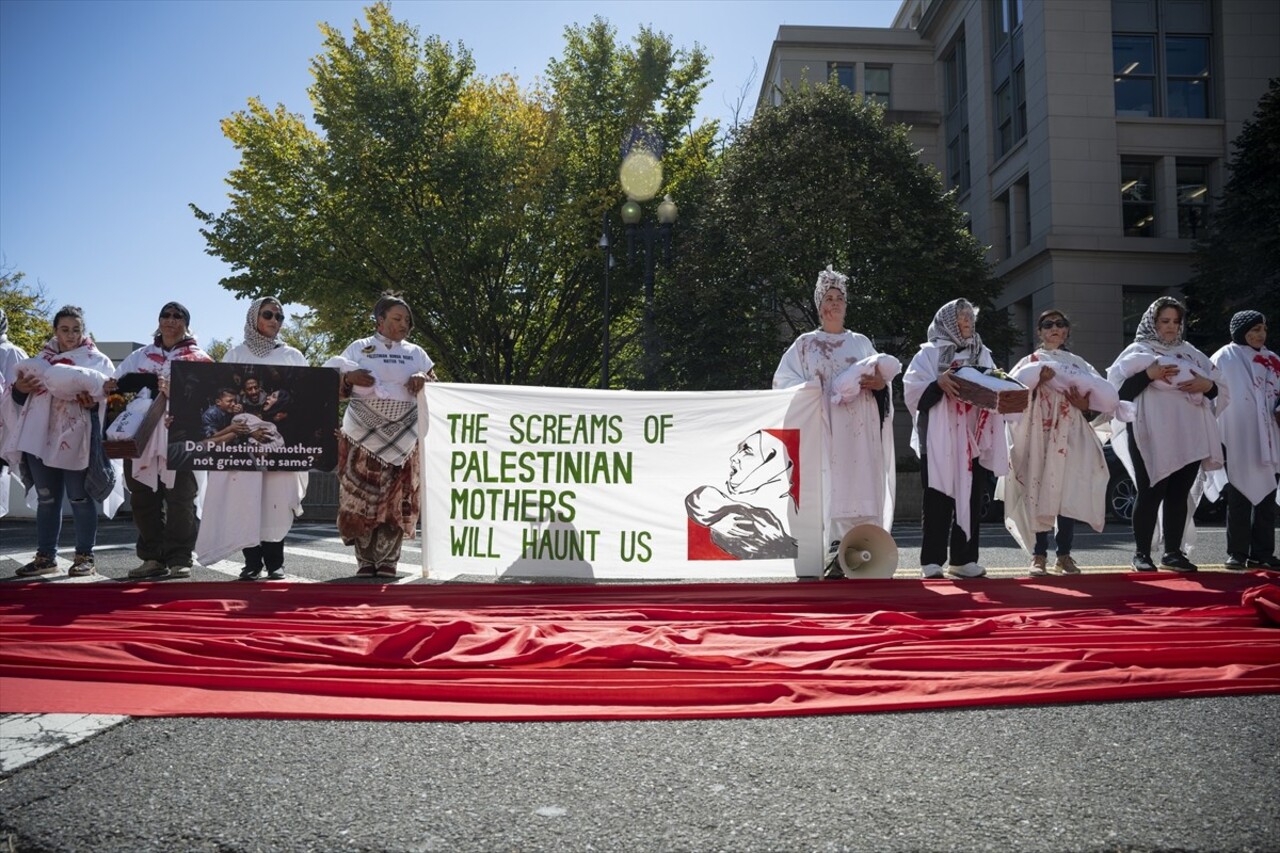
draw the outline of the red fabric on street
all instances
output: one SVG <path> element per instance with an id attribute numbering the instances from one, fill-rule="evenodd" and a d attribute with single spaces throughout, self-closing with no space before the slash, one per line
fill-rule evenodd
<path id="1" fill-rule="evenodd" d="M 647 585 L 371 585 L 200 583 L 70 585 L 38 583 L 0 585 L 0 711 L 412 720 L 659 719 L 788 715 L 1280 692 L 1280 574 L 1243 574 L 1089 574 L 1071 578 L 952 581 L 865 580 L 826 582 Z"/>

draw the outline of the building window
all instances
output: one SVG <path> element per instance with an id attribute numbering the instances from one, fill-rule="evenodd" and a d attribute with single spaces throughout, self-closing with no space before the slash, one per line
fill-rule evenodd
<path id="1" fill-rule="evenodd" d="M 886 108 L 889 108 L 890 96 L 890 69 L 886 67 L 868 66 L 864 68 L 864 93 L 866 98 L 879 103 Z"/>
<path id="2" fill-rule="evenodd" d="M 829 63 L 828 68 L 828 80 L 834 77 L 837 84 L 851 92 L 856 92 L 855 73 L 855 65 L 851 63 Z"/>
<path id="3" fill-rule="evenodd" d="M 1179 160 L 1176 165 L 1178 229 L 1178 237 L 1194 239 L 1201 237 L 1208 223 L 1209 197 L 1207 180 L 1208 166 Z"/>
<path id="4" fill-rule="evenodd" d="M 956 42 L 944 61 L 945 89 L 945 105 L 949 113 L 966 97 L 967 89 L 965 49 L 965 42 L 962 35 Z"/>
<path id="5" fill-rule="evenodd" d="M 990 6 L 995 37 L 993 41 L 992 72 L 995 129 L 994 136 L 995 157 L 999 159 L 1011 150 L 1026 134 L 1025 66 L 1023 49 L 1022 0 L 997 0 Z"/>
<path id="6" fill-rule="evenodd" d="M 945 117 L 947 175 L 947 187 L 962 193 L 967 192 L 970 184 L 967 102 L 966 52 L 964 35 L 960 34 L 943 61 L 946 119 Z"/>
<path id="7" fill-rule="evenodd" d="M 1148 237 L 1155 237 L 1155 217 L 1154 164 L 1148 161 L 1121 160 L 1121 192 L 1124 232 L 1125 236 Z"/>
<path id="8" fill-rule="evenodd" d="M 1206 118 L 1212 116 L 1210 39 L 1213 34 L 1209 0 L 1139 0 L 1135 2 L 1113 4 L 1113 61 L 1116 113 L 1120 116 L 1157 116 L 1181 118 Z"/>
<path id="9" fill-rule="evenodd" d="M 1167 116 L 1173 117 L 1208 118 L 1209 42 L 1205 37 L 1170 37 L 1165 38 Z"/>
<path id="10" fill-rule="evenodd" d="M 968 129 L 966 125 L 955 139 L 949 142 L 947 150 L 948 180 L 948 187 L 955 189 L 962 194 L 968 191 L 970 184 L 969 148 Z"/>
<path id="11" fill-rule="evenodd" d="M 996 149 L 997 157 L 1002 155 L 1011 149 L 1013 144 L 1013 111 L 1012 86 L 1007 83 L 995 93 L 996 129 Z"/>
<path id="12" fill-rule="evenodd" d="M 1013 195 L 1017 203 L 1017 214 L 1011 226 L 1015 233 L 1014 244 L 1018 251 L 1030 245 L 1031 226 L 1029 180 L 1029 176 L 1025 175 L 1014 183 Z"/>
<path id="13" fill-rule="evenodd" d="M 995 208 L 993 222 L 1000 230 L 1000 239 L 1002 251 L 999 261 L 1008 260 L 1014 253 L 1013 239 L 1013 232 L 1010 226 L 1011 217 L 1013 212 L 1010 193 L 1006 192 L 995 198 Z"/>
<path id="14" fill-rule="evenodd" d="M 1113 59 L 1114 65 L 1116 114 L 1120 116 L 1150 116 L 1155 114 L 1155 83 L 1154 38 L 1146 36 L 1113 36 Z"/>
<path id="15" fill-rule="evenodd" d="M 1011 36 L 1022 24 L 1023 12 L 1023 0 L 995 0 L 992 4 L 993 46 L 997 52 Z"/>

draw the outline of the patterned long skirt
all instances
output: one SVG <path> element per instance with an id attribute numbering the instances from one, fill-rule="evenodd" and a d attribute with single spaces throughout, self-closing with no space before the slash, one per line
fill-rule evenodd
<path id="1" fill-rule="evenodd" d="M 420 510 L 419 495 L 420 483 L 417 447 L 402 466 L 389 465 L 341 435 L 339 441 L 339 500 L 337 528 L 345 543 L 349 545 L 383 525 L 394 526 L 410 539 L 414 538 Z"/>

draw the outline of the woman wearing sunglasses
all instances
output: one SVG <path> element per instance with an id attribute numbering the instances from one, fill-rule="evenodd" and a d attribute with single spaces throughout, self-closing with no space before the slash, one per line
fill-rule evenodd
<path id="1" fill-rule="evenodd" d="M 1052 571 L 1070 576 L 1081 572 L 1071 555 L 1075 524 L 1080 520 L 1100 532 L 1105 524 L 1105 491 L 1109 473 L 1101 443 L 1089 422 L 1101 410 L 1114 411 L 1117 395 L 1089 388 L 1093 384 L 1106 384 L 1100 374 L 1083 359 L 1067 350 L 1071 329 L 1070 321 L 1060 310 L 1050 309 L 1040 315 L 1037 325 L 1039 347 L 1016 365 L 1010 373 L 1032 389 L 1028 412 L 1010 426 L 1010 471 L 1005 480 L 1006 527 L 1023 548 L 1031 552 L 1030 576 L 1048 575 L 1047 559 L 1049 534 L 1055 529 L 1056 558 Z"/>
<path id="2" fill-rule="evenodd" d="M 295 516 L 300 515 L 308 481 L 307 474 L 284 471 L 217 471 L 210 472 L 202 522 L 196 544 L 196 554 L 203 565 L 211 565 L 242 549 L 245 565 L 239 576 L 245 580 L 255 580 L 265 568 L 270 580 L 284 580 L 284 540 Z M 279 299 L 263 296 L 250 305 L 246 316 L 244 342 L 226 352 L 223 363 L 304 367 L 309 365 L 302 353 L 278 340 L 284 316 Z"/>
<path id="3" fill-rule="evenodd" d="M 189 577 L 198 527 L 198 496 L 205 479 L 204 472 L 168 470 L 166 457 L 168 427 L 162 420 L 137 458 L 125 460 L 125 480 L 131 496 L 132 515 L 138 534 L 135 552 L 142 563 L 129 571 L 129 578 Z M 190 312 L 179 302 L 169 302 L 161 308 L 152 343 L 136 350 L 124 359 L 104 387 L 105 392 L 137 393 L 146 388 L 153 397 L 162 391 L 167 395 L 172 361 L 213 361 L 198 345 L 189 328 Z"/>
<path id="4" fill-rule="evenodd" d="M 1107 376 L 1122 400 L 1132 401 L 1137 409 L 1131 425 L 1113 419 L 1112 447 L 1137 486 L 1132 522 L 1136 548 L 1132 563 L 1134 571 L 1154 571 L 1158 568 L 1151 558 L 1158 520 L 1162 521 L 1163 553 L 1158 567 L 1179 572 L 1195 572 L 1197 567 L 1184 553 L 1184 536 L 1195 528 L 1190 524 L 1193 489 L 1202 466 L 1209 471 L 1224 467 L 1223 443 L 1214 411 L 1226 408 L 1227 390 L 1216 367 L 1201 351 L 1183 340 L 1187 310 L 1178 300 L 1163 295 L 1150 305 L 1139 323 L 1134 340 L 1108 369 Z"/>

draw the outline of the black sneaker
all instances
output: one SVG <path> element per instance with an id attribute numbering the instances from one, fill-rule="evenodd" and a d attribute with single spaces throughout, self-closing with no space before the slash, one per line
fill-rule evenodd
<path id="1" fill-rule="evenodd" d="M 1131 561 L 1131 565 L 1134 571 L 1143 572 L 1152 572 L 1156 571 L 1156 567 L 1148 554 L 1141 552 L 1136 552 Z"/>
<path id="2" fill-rule="evenodd" d="M 96 564 L 94 556 L 92 553 L 87 554 L 75 553 L 73 563 L 67 574 L 71 577 L 83 577 L 96 574 Z"/>
<path id="3" fill-rule="evenodd" d="M 1250 558 L 1246 561 L 1247 568 L 1259 568 L 1273 570 L 1280 570 L 1280 559 L 1275 556 L 1258 559 Z"/>
<path id="4" fill-rule="evenodd" d="M 1166 552 L 1162 557 L 1160 566 L 1161 568 L 1184 573 L 1196 572 L 1198 568 L 1195 564 L 1191 563 L 1181 552 Z"/>
<path id="5" fill-rule="evenodd" d="M 1229 555 L 1224 562 L 1224 568 L 1228 570 L 1237 571 L 1244 571 L 1248 567 L 1246 560 L 1234 555 Z"/>
<path id="6" fill-rule="evenodd" d="M 244 580 L 257 580 L 262 570 L 261 567 L 257 568 L 249 568 L 247 567 L 240 572 L 239 579 Z"/>
<path id="7" fill-rule="evenodd" d="M 48 555 L 37 553 L 32 561 L 18 568 L 15 573 L 18 577 L 32 577 L 59 573 L 57 562 L 55 558 Z"/>

